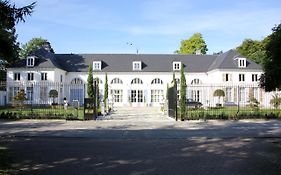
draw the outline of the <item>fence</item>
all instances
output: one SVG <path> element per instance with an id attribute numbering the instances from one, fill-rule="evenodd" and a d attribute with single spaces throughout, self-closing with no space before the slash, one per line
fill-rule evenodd
<path id="1" fill-rule="evenodd" d="M 261 88 L 257 85 L 203 85 L 187 85 L 187 99 L 186 106 L 187 104 L 186 118 L 189 119 L 212 118 L 217 119 L 240 118 L 276 118 L 281 117 L 281 112 L 280 108 L 281 100 L 279 91 L 273 92 L 266 92 Z M 179 100 L 179 94 L 180 90 L 178 87 L 177 94 Z M 273 99 L 276 99 L 274 104 Z"/>
<path id="2" fill-rule="evenodd" d="M 0 115 L 18 115 L 24 118 L 78 118 L 83 119 L 84 115 L 84 110 L 83 108 L 86 91 L 86 85 L 78 81 L 70 84 L 64 83 L 52 83 L 48 82 L 32 83 L 22 83 L 12 82 L 12 84 L 0 84 Z M 210 118 L 225 118 L 262 116 L 271 117 L 281 117 L 280 106 L 281 101 L 280 96 L 280 92 L 267 92 L 255 85 L 205 85 L 199 84 L 201 85 L 188 85 L 187 88 L 187 106 L 186 117 L 187 119 Z M 179 85 L 177 91 L 174 88 L 172 96 L 178 96 L 170 99 L 179 99 Z M 173 106 L 172 111 L 168 111 L 172 116 L 176 111 L 177 109 L 174 104 L 169 104 Z M 20 91 L 24 92 L 22 96 L 18 96 Z M 144 89 L 145 91 L 149 91 L 151 89 Z M 124 105 L 128 102 L 123 101 Z M 165 92 L 166 88 L 162 90 Z"/>
<path id="3" fill-rule="evenodd" d="M 83 108 L 85 93 L 85 84 L 74 84 L 42 82 L 38 83 L 14 83 L 12 84 L 1 84 L 0 101 L 2 107 L 0 113 L 7 113 L 13 117 L 13 115 L 19 116 L 22 118 L 62 118 L 79 119 L 83 119 Z"/>

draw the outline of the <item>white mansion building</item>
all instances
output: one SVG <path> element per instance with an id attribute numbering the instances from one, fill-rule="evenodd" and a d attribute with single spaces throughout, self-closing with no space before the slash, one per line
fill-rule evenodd
<path id="1" fill-rule="evenodd" d="M 100 94 L 103 94 L 106 73 L 108 77 L 109 91 L 109 99 L 114 102 L 114 106 L 159 106 L 166 97 L 167 85 L 171 83 L 174 71 L 176 79 L 180 80 L 180 69 L 183 64 L 185 73 L 187 85 L 187 98 L 191 98 L 196 101 L 199 101 L 205 105 L 214 105 L 218 103 L 218 99 L 212 95 L 216 89 L 222 89 L 225 93 L 224 102 L 230 102 L 242 104 L 247 104 L 251 94 L 260 102 L 261 106 L 268 106 L 271 94 L 265 93 L 263 89 L 259 88 L 259 78 L 263 72 L 261 66 L 239 54 L 234 50 L 230 50 L 224 53 L 217 55 L 191 55 L 169 54 L 54 54 L 50 52 L 48 48 L 42 48 L 24 60 L 20 60 L 14 65 L 7 69 L 7 103 L 11 103 L 13 98 L 20 89 L 24 89 L 30 103 L 49 104 L 53 101 L 49 96 L 49 90 L 56 89 L 58 93 L 57 103 L 62 103 L 65 96 L 69 102 L 77 99 L 82 105 L 84 97 L 87 97 L 87 87 L 88 69 L 89 65 L 93 65 L 93 78 L 99 78 Z"/>

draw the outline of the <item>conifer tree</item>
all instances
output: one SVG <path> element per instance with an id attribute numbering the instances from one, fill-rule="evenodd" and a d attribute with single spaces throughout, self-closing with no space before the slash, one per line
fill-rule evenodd
<path id="1" fill-rule="evenodd" d="M 181 68 L 181 73 L 180 88 L 180 117 L 181 121 L 183 121 L 185 117 L 186 107 L 186 81 L 184 73 L 184 66 L 182 63 Z"/>

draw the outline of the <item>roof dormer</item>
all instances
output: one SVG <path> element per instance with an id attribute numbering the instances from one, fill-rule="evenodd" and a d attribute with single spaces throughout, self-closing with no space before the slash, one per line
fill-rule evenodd
<path id="1" fill-rule="evenodd" d="M 102 68 L 102 62 L 100 61 L 93 61 L 93 70 L 101 70 Z"/>
<path id="2" fill-rule="evenodd" d="M 142 70 L 142 62 L 140 61 L 133 61 L 133 65 L 132 63 L 133 69 L 134 71 L 138 71 Z"/>
<path id="3" fill-rule="evenodd" d="M 26 66 L 29 67 L 34 67 L 35 63 L 35 56 L 28 56 L 26 59 Z"/>
<path id="4" fill-rule="evenodd" d="M 175 71 L 179 71 L 181 69 L 181 65 L 182 65 L 180 61 L 174 61 L 173 64 L 173 70 Z"/>
<path id="5" fill-rule="evenodd" d="M 247 62 L 246 58 L 240 58 L 236 59 L 238 60 L 238 67 L 241 68 L 246 68 L 247 66 Z"/>

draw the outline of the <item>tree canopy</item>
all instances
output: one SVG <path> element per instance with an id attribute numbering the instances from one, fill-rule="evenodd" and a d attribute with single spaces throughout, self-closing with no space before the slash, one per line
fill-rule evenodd
<path id="1" fill-rule="evenodd" d="M 208 51 L 206 43 L 204 39 L 203 38 L 201 33 L 194 33 L 190 38 L 186 40 L 182 40 L 181 43 L 180 49 L 175 51 L 175 53 L 180 54 L 195 54 L 199 52 L 201 53 L 199 54 L 206 54 L 207 50 Z"/>
<path id="2" fill-rule="evenodd" d="M 273 33 L 268 37 L 268 43 L 266 46 L 266 59 L 264 63 L 264 74 L 261 78 L 261 86 L 264 87 L 266 91 L 271 91 L 276 89 L 281 89 L 281 77 L 280 79 L 281 71 L 281 22 L 280 24 L 272 29 Z"/>
<path id="3" fill-rule="evenodd" d="M 38 38 L 33 38 L 25 44 L 21 46 L 23 47 L 20 50 L 19 54 L 20 58 L 25 58 L 33 52 L 35 51 L 39 48 L 43 46 L 44 44 L 49 43 L 47 39 L 44 39 L 40 37 Z M 52 49 L 51 47 L 51 52 L 55 53 L 54 52 L 53 47 Z"/>
<path id="4" fill-rule="evenodd" d="M 267 44 L 269 40 L 267 37 L 260 41 L 259 40 L 245 39 L 241 45 L 236 48 L 236 49 L 239 53 L 247 58 L 248 58 L 254 61 L 259 64 L 263 65 L 266 58 L 266 44 Z"/>
<path id="5" fill-rule="evenodd" d="M 31 15 L 31 12 L 32 13 L 36 3 L 34 2 L 31 4 L 20 8 L 16 8 L 16 6 L 11 4 L 9 0 L 0 0 L 0 46 L 1 44 L 0 51 L 0 59 L 3 60 L 7 61 L 7 63 L 11 63 L 18 59 L 18 55 L 19 45 L 17 41 L 15 40 L 17 39 L 15 25 L 19 22 L 25 22 L 25 17 Z"/>

